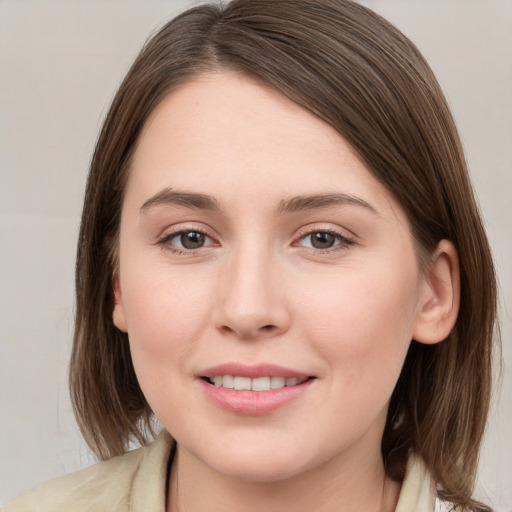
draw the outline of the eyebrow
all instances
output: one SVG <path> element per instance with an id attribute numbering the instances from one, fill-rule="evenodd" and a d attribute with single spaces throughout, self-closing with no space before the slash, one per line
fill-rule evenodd
<path id="1" fill-rule="evenodd" d="M 220 210 L 217 200 L 213 197 L 205 194 L 187 192 L 175 190 L 171 188 L 167 188 L 162 190 L 144 202 L 140 209 L 141 212 L 156 206 L 169 204 L 183 206 L 190 208 L 203 209 L 205 210 L 216 211 Z"/>
<path id="2" fill-rule="evenodd" d="M 380 215 L 377 211 L 370 203 L 359 197 L 343 193 L 333 193 L 331 194 L 322 194 L 306 196 L 297 196 L 281 201 L 278 208 L 278 211 L 284 213 L 289 213 L 307 210 L 324 208 L 334 206 L 352 205 L 364 208 L 376 215 Z"/>
<path id="3" fill-rule="evenodd" d="M 377 211 L 370 203 L 359 197 L 343 193 L 332 193 L 330 194 L 322 194 L 298 196 L 292 197 L 281 201 L 278 206 L 277 211 L 280 213 L 289 213 L 324 208 L 334 206 L 353 205 L 364 208 L 376 215 L 380 215 Z M 217 200 L 212 196 L 205 194 L 175 190 L 171 188 L 165 188 L 144 202 L 140 209 L 141 212 L 156 206 L 171 204 L 191 208 L 213 211 L 220 211 L 221 209 Z"/>

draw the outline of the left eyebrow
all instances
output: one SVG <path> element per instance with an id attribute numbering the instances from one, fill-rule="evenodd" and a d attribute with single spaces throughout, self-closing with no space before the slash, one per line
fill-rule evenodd
<path id="1" fill-rule="evenodd" d="M 375 215 L 379 215 L 378 211 L 369 203 L 363 199 L 352 195 L 341 193 L 335 193 L 333 194 L 324 194 L 292 197 L 288 199 L 281 201 L 278 207 L 278 211 L 282 213 L 289 213 L 307 210 L 324 208 L 333 206 L 354 205 L 366 209 Z"/>
<path id="2" fill-rule="evenodd" d="M 213 211 L 218 211 L 220 208 L 215 198 L 209 195 L 175 190 L 171 188 L 165 188 L 144 202 L 140 209 L 141 213 L 142 212 L 156 206 L 169 204 L 188 207 L 189 208 L 203 209 Z"/>

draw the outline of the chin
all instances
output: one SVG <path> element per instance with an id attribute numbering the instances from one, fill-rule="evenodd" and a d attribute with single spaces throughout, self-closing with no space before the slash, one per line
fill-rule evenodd
<path id="1" fill-rule="evenodd" d="M 245 443 L 242 447 L 233 444 L 230 449 L 225 446 L 220 452 L 216 450 L 208 453 L 196 453 L 196 457 L 204 464 L 210 467 L 210 469 L 229 478 L 250 482 L 269 483 L 283 481 L 294 477 L 318 466 L 323 461 L 315 460 L 319 457 L 309 459 L 303 448 L 282 444 L 278 447 L 274 444 L 268 442 L 266 448 L 262 448 L 262 444 L 249 445 Z"/>
<path id="2" fill-rule="evenodd" d="M 282 481 L 292 478 L 303 471 L 293 463 L 286 463 L 283 461 L 273 459 L 265 461 L 252 461 L 249 464 L 248 461 L 233 461 L 218 465 L 212 468 L 221 474 L 230 478 L 249 482 L 262 483 L 270 483 Z"/>

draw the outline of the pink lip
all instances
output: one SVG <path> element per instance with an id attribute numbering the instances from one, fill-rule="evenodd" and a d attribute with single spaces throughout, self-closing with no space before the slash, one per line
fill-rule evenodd
<path id="1" fill-rule="evenodd" d="M 240 415 L 257 416 L 268 414 L 298 398 L 306 392 L 316 379 L 311 378 L 300 384 L 266 391 L 242 391 L 215 386 L 203 378 L 212 378 L 219 375 L 229 375 L 253 378 L 278 376 L 285 377 L 307 378 L 309 376 L 298 371 L 283 367 L 269 364 L 250 365 L 244 365 L 236 363 L 228 363 L 208 368 L 200 373 L 198 381 L 207 396 L 212 402 L 226 410 Z"/>

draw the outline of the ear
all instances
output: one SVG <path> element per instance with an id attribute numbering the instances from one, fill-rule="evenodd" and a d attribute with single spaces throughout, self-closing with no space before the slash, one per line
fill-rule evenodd
<path id="1" fill-rule="evenodd" d="M 460 286 L 459 263 L 457 252 L 453 244 L 447 240 L 441 240 L 423 277 L 422 287 L 413 332 L 413 339 L 423 344 L 434 344 L 442 341 L 448 336 L 456 322 L 460 301 Z"/>
<path id="2" fill-rule="evenodd" d="M 127 332 L 126 320 L 122 298 L 118 270 L 114 274 L 114 298 L 113 321 L 114 325 L 123 332 Z"/>

